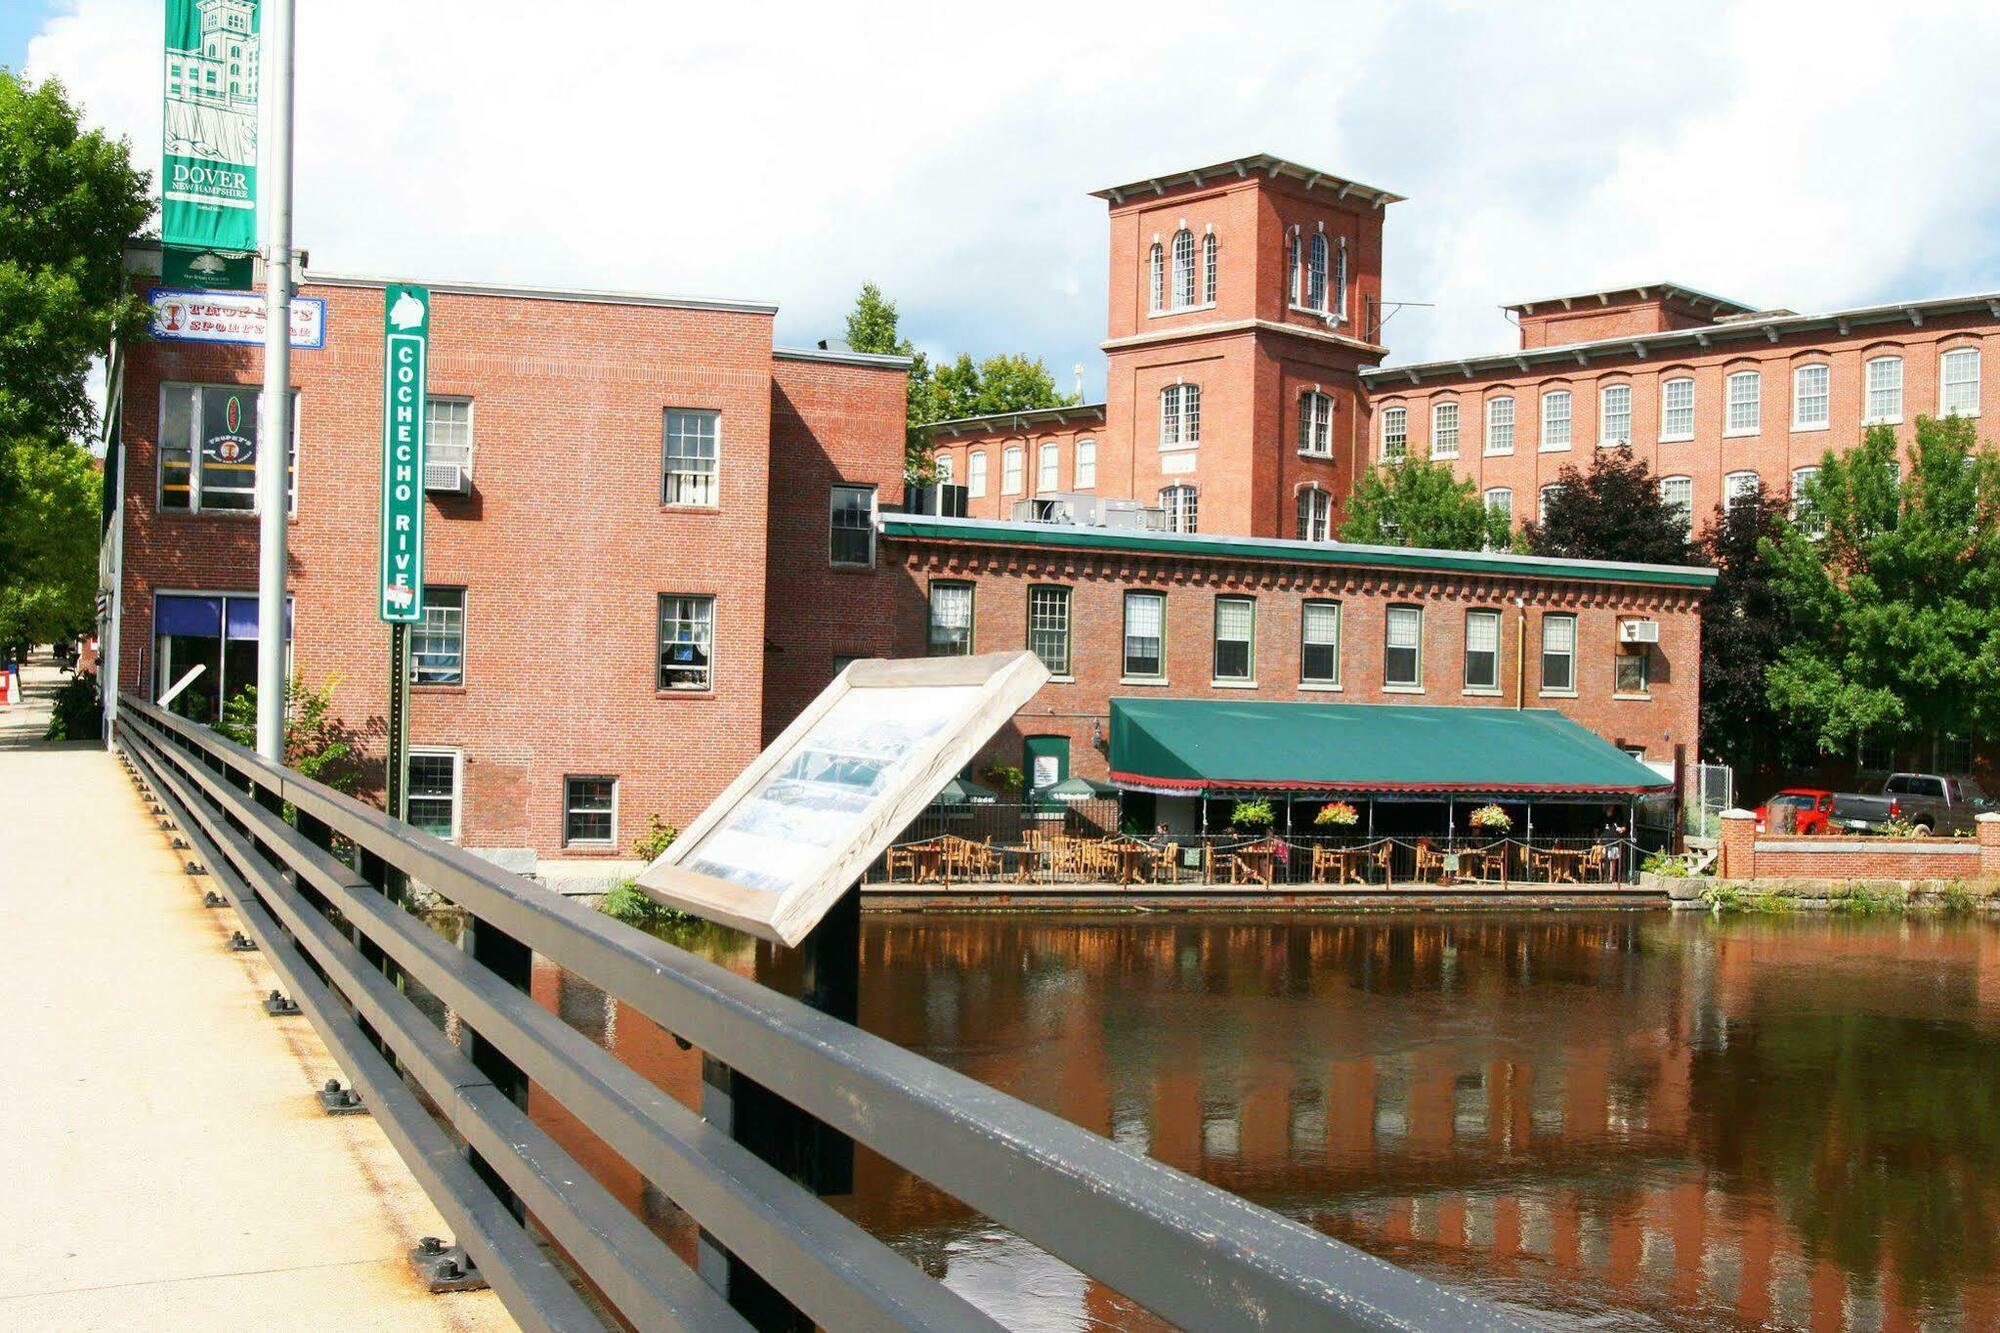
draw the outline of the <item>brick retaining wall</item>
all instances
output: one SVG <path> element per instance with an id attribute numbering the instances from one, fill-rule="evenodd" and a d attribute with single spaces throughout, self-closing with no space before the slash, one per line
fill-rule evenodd
<path id="1" fill-rule="evenodd" d="M 1736 881 L 1783 879 L 1848 880 L 2000 880 L 2000 813 L 1979 815 L 1977 840 L 1768 835 L 1757 833 L 1754 815 L 1741 809 L 1722 814 L 1721 854 L 1717 872 L 1720 878 Z"/>

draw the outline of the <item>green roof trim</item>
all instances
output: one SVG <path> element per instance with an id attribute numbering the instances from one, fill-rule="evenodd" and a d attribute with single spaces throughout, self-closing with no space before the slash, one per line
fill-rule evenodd
<path id="1" fill-rule="evenodd" d="M 893 539 L 945 541 L 1267 561 L 1339 567 L 1401 569 L 1706 589 L 1714 585 L 1717 575 L 1714 568 L 1568 559 L 1494 553 L 1172 533 L 1138 530 L 887 513 L 880 518 L 882 534 Z"/>
<path id="2" fill-rule="evenodd" d="M 1112 698 L 1109 756 L 1112 780 L 1121 787 L 1160 793 L 1283 791 L 1488 797 L 1646 795 L 1670 790 L 1673 782 L 1561 713 L 1543 709 Z"/>

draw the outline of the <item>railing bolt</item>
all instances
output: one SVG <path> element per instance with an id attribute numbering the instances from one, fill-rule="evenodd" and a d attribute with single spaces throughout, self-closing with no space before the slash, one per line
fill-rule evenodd
<path id="1" fill-rule="evenodd" d="M 196 877 L 202 877 L 207 873 L 200 863 L 195 861 L 190 861 L 186 863 L 186 872 L 189 876 Z"/>
<path id="2" fill-rule="evenodd" d="M 189 849 L 191 845 L 184 838 L 176 837 L 170 840 L 170 845 L 177 850 L 184 850 Z"/>
<path id="3" fill-rule="evenodd" d="M 221 895 L 212 890 L 207 890 L 204 894 L 202 901 L 203 906 L 211 909 L 228 906 L 228 900 Z"/>
<path id="4" fill-rule="evenodd" d="M 434 1256 L 442 1254 L 445 1249 L 442 1239 L 434 1236 L 427 1236 L 420 1238 L 416 1253 L 423 1256 Z"/>
<path id="5" fill-rule="evenodd" d="M 479 1273 L 478 1268 L 460 1246 L 448 1246 L 438 1237 L 424 1237 L 410 1253 L 410 1262 L 418 1277 L 432 1294 L 482 1289 L 488 1285 Z"/>
<path id="6" fill-rule="evenodd" d="M 347 1115 L 364 1113 L 366 1109 L 358 1093 L 349 1088 L 343 1088 L 338 1079 L 328 1079 L 318 1096 L 324 1110 L 327 1115 Z"/>
<path id="7" fill-rule="evenodd" d="M 237 952 L 249 952 L 258 950 L 257 944 L 238 929 L 232 933 L 228 943 L 229 950 Z"/>
<path id="8" fill-rule="evenodd" d="M 263 1002 L 263 1006 L 268 1015 L 276 1017 L 299 1015 L 302 1011 L 298 1004 L 274 988 Z"/>

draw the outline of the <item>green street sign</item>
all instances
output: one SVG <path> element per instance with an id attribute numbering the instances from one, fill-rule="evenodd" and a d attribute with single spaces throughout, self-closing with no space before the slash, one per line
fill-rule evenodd
<path id="1" fill-rule="evenodd" d="M 162 283 L 168 287 L 223 291 L 252 291 L 254 254 L 190 248 L 168 245 L 162 249 Z"/>
<path id="2" fill-rule="evenodd" d="M 385 292 L 385 360 L 381 512 L 380 619 L 393 624 L 415 622 L 422 617 L 424 492 L 423 487 L 426 423 L 426 385 L 430 295 L 424 287 L 390 283 Z"/>
<path id="3" fill-rule="evenodd" d="M 247 253 L 257 248 L 257 194 L 261 20 L 258 0 L 166 0 L 162 161 L 162 238 L 165 245 Z"/>

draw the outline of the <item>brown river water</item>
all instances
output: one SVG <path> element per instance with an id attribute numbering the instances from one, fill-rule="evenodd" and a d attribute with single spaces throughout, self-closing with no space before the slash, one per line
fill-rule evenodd
<path id="1" fill-rule="evenodd" d="M 1354 1245 L 1502 1304 L 1536 1325 L 1608 1329 L 2000 1327 L 2000 925 L 1960 919 L 1731 918 L 1651 911 L 1393 916 L 870 915 L 864 919 L 861 1024 L 874 1033 Z M 855 1194 L 834 1204 L 1012 1329 L 1158 1328 L 1162 1325 L 1043 1252 L 865 1149 L 858 1153 Z M 587 984 L 537 959 L 538 999 L 675 1096 L 698 1105 L 700 1057 Z M 530 1111 L 687 1258 L 694 1244 L 687 1219 L 536 1088 Z M 742 973 L 789 985 L 785 953 L 709 927 L 663 936 Z"/>

